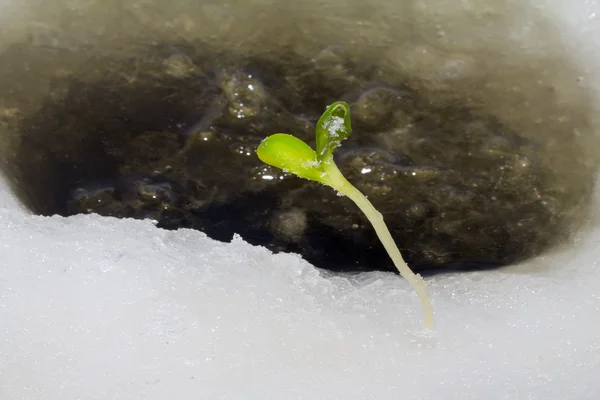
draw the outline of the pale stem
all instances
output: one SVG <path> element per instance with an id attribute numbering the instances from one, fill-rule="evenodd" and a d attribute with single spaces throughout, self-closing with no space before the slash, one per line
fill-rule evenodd
<path id="1" fill-rule="evenodd" d="M 414 289 L 422 304 L 424 316 L 423 325 L 425 329 L 433 329 L 434 312 L 424 281 L 420 275 L 414 273 L 406 263 L 403 258 L 391 235 L 382 215 L 362 193 L 349 182 L 348 182 L 332 160 L 324 165 L 324 169 L 330 179 L 327 179 L 327 183 L 334 188 L 351 199 L 362 211 L 371 223 L 384 247 L 401 275 L 410 285 Z"/>

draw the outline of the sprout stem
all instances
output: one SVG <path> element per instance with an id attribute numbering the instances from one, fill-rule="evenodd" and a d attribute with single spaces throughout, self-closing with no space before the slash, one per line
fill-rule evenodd
<path id="1" fill-rule="evenodd" d="M 403 278 L 407 281 L 417 294 L 422 304 L 424 316 L 423 325 L 424 329 L 433 329 L 434 312 L 423 278 L 419 275 L 414 273 L 406 263 L 403 258 L 391 235 L 382 215 L 362 193 L 348 181 L 345 178 L 332 160 L 323 163 L 323 167 L 328 177 L 327 184 L 348 197 L 358 206 L 368 219 L 374 228 L 379 238 L 393 262 Z"/>

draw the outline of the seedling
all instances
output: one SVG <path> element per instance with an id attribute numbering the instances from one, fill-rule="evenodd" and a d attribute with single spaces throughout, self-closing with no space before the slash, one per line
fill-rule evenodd
<path id="1" fill-rule="evenodd" d="M 431 329 L 433 325 L 433 309 L 422 277 L 413 273 L 402 257 L 386 225 L 382 216 L 362 193 L 349 182 L 345 178 L 334 162 L 333 155 L 334 150 L 341 145 L 342 141 L 350 136 L 351 132 L 350 113 L 348 104 L 344 102 L 336 102 L 329 106 L 319 120 L 316 127 L 316 151 L 303 141 L 289 134 L 278 133 L 270 136 L 263 140 L 256 151 L 259 159 L 265 163 L 296 175 L 302 178 L 322 183 L 331 187 L 338 192 L 348 197 L 358 206 L 368 219 L 374 228 L 380 240 L 403 278 L 407 280 L 418 296 L 422 304 L 424 315 L 424 329 Z"/>

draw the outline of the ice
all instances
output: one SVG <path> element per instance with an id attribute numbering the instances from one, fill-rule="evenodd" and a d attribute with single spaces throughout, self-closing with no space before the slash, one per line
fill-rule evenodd
<path id="1" fill-rule="evenodd" d="M 8 187 L 1 173 L 0 174 L 0 210 L 12 210 L 15 212 L 25 212 L 25 209 L 24 209 Z"/>
<path id="2" fill-rule="evenodd" d="M 583 400 L 600 398 L 600 225 L 596 214 L 574 245 L 516 267 L 467 274 L 441 275 L 426 280 L 436 311 L 436 330 L 431 334 L 420 333 L 421 311 L 418 300 L 406 282 L 391 273 L 371 273 L 358 276 L 338 276 L 322 273 L 294 254 L 274 254 L 236 238 L 230 243 L 215 242 L 196 230 L 165 231 L 156 228 L 152 222 L 81 216 L 69 218 L 32 216 L 19 205 L 4 181 L 0 181 L 0 400 L 191 399 L 504 399 Z M 537 3 L 570 33 L 565 40 L 575 60 L 587 66 L 580 83 L 597 88 L 600 5 L 594 1 L 571 2 L 556 0 Z"/>
<path id="3" fill-rule="evenodd" d="M 344 127 L 344 122 L 343 118 L 334 116 L 329 119 L 331 120 L 326 121 L 324 125 L 324 127 L 328 132 L 331 139 L 335 139 L 339 138 L 339 136 L 338 131 L 342 130 Z"/>
<path id="4" fill-rule="evenodd" d="M 440 276 L 427 280 L 436 309 L 437 327 L 431 336 L 420 333 L 421 313 L 418 301 L 407 283 L 391 273 L 371 273 L 356 277 L 331 276 L 317 270 L 294 254 L 273 255 L 265 249 L 254 247 L 237 238 L 230 243 L 214 242 L 197 230 L 163 231 L 148 221 L 121 220 L 89 216 L 43 218 L 28 214 L 5 201 L 0 212 L 0 399 L 162 399 L 166 398 L 241 399 L 366 399 L 594 399 L 600 392 L 600 309 L 599 228 L 591 229 L 573 249 L 514 268 L 469 274 Z"/>

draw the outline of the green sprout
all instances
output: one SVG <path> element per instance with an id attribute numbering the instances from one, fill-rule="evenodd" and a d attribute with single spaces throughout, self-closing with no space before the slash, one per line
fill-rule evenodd
<path id="1" fill-rule="evenodd" d="M 333 153 L 343 140 L 349 137 L 351 133 L 350 112 L 348 104 L 344 102 L 335 102 L 327 108 L 319 120 L 316 127 L 316 151 L 303 141 L 291 135 L 279 133 L 270 136 L 263 140 L 256 151 L 259 159 L 265 163 L 308 180 L 316 181 L 329 186 L 351 199 L 366 216 L 374 228 L 379 238 L 401 275 L 411 286 L 417 294 L 422 304 L 424 315 L 424 329 L 431 329 L 433 325 L 433 309 L 422 277 L 413 273 L 404 260 L 385 223 L 382 215 L 360 191 L 349 182 L 345 178 L 334 162 Z"/>

